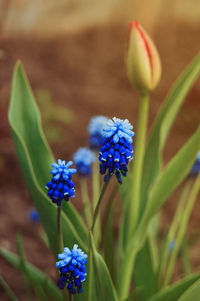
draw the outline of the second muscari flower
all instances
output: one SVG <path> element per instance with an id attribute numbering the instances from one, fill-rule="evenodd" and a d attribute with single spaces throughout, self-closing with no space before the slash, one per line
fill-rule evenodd
<path id="1" fill-rule="evenodd" d="M 75 153 L 73 157 L 74 161 L 75 164 L 79 175 L 82 176 L 88 176 L 91 174 L 92 168 L 92 164 L 95 160 L 95 156 L 93 152 L 88 148 L 84 147 L 80 147 L 76 153 Z"/>
<path id="2" fill-rule="evenodd" d="M 101 116 L 96 116 L 92 118 L 89 124 L 88 129 L 90 136 L 90 141 L 89 141 L 91 149 L 98 150 L 102 147 L 103 139 L 103 128 L 104 128 L 106 124 L 109 119 L 107 117 L 103 116 L 99 115 Z"/>
<path id="3" fill-rule="evenodd" d="M 66 284 L 68 289 L 71 294 L 81 293 L 82 291 L 82 284 L 85 280 L 86 272 L 86 268 L 85 266 L 87 262 L 87 254 L 85 254 L 80 248 L 79 249 L 77 244 L 75 244 L 71 250 L 68 248 L 64 248 L 64 252 L 60 254 L 58 254 L 58 259 L 61 261 L 56 262 L 56 267 L 59 268 L 60 277 L 57 284 L 60 289 L 64 289 L 64 288 Z"/>
<path id="4" fill-rule="evenodd" d="M 114 174 L 117 178 L 120 184 L 122 181 L 121 175 L 126 176 L 128 169 L 127 167 L 128 163 L 133 157 L 132 137 L 134 136 L 134 132 L 132 131 L 133 127 L 127 119 L 123 120 L 115 117 L 108 121 L 106 126 L 103 132 L 104 140 L 103 145 L 99 152 L 100 170 L 100 174 L 105 174 L 104 179 L 105 182 L 109 180 L 110 176 Z"/>
<path id="5" fill-rule="evenodd" d="M 46 188 L 48 189 L 48 195 L 52 201 L 58 205 L 59 206 L 61 206 L 62 200 L 68 201 L 70 197 L 74 197 L 75 187 L 74 189 L 74 184 L 72 181 L 72 176 L 75 172 L 76 174 L 76 169 L 72 168 L 68 168 L 73 164 L 72 160 L 67 163 L 63 160 L 58 159 L 57 163 L 53 163 L 52 166 L 53 167 L 51 171 L 52 176 L 52 180 L 46 184 Z"/>

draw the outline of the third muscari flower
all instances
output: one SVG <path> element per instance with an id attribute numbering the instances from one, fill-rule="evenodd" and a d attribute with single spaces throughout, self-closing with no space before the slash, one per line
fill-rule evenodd
<path id="1" fill-rule="evenodd" d="M 104 179 L 105 183 L 109 179 L 111 175 L 115 174 L 119 182 L 122 183 L 121 175 L 126 176 L 128 169 L 127 167 L 128 163 L 133 157 L 132 137 L 134 136 L 134 132 L 132 131 L 133 127 L 127 119 L 123 120 L 115 117 L 108 121 L 105 127 L 103 132 L 104 140 L 103 145 L 99 152 L 100 170 L 101 175 L 106 173 Z"/>
<path id="2" fill-rule="evenodd" d="M 53 163 L 52 165 L 53 169 L 51 171 L 52 176 L 52 180 L 51 181 L 47 183 L 46 187 L 48 190 L 48 195 L 52 201 L 58 205 L 59 206 L 61 206 L 62 200 L 68 201 L 70 197 L 74 197 L 74 190 L 75 192 L 74 184 L 71 179 L 73 174 L 76 173 L 76 169 L 70 168 L 69 167 L 73 164 L 72 160 L 67 163 L 63 160 L 58 159 L 57 163 Z"/>
<path id="3" fill-rule="evenodd" d="M 92 168 L 92 164 L 95 160 L 95 156 L 93 152 L 88 148 L 84 147 L 80 147 L 74 155 L 73 157 L 74 161 L 75 164 L 79 175 L 82 176 L 88 176 L 91 174 Z"/>
<path id="4" fill-rule="evenodd" d="M 98 150 L 102 147 L 103 137 L 103 128 L 104 128 L 106 124 L 109 119 L 107 117 L 103 116 L 99 115 L 101 116 L 96 116 L 92 118 L 89 124 L 88 129 L 90 136 L 90 145 L 91 149 Z"/>

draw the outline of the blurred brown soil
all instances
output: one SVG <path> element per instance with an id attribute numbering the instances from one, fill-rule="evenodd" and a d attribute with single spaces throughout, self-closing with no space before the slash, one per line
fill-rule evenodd
<path id="1" fill-rule="evenodd" d="M 32 225 L 28 222 L 27 213 L 32 206 L 32 202 L 24 183 L 11 139 L 6 114 L 9 98 L 12 70 L 17 59 L 21 59 L 35 93 L 39 89 L 48 89 L 52 95 L 56 104 L 63 105 L 70 109 L 75 115 L 75 122 L 64 129 L 66 133 L 58 143 L 52 145 L 56 158 L 70 159 L 74 151 L 80 146 L 87 145 L 88 137 L 87 126 L 91 116 L 102 114 L 110 117 L 115 116 L 128 119 L 136 128 L 138 107 L 138 95 L 132 91 L 126 78 L 124 64 L 124 55 L 126 47 L 127 27 L 112 24 L 111 27 L 94 28 L 86 32 L 74 35 L 59 36 L 51 40 L 43 40 L 33 37 L 28 39 L 20 38 L 5 39 L 0 41 L 4 55 L 0 62 L 0 132 L 1 136 L 0 159 L 1 166 L 0 189 L 0 245 L 15 252 L 15 241 L 17 231 L 21 231 L 23 235 L 28 259 L 50 275 L 55 278 L 54 265 L 53 259 L 44 245 L 39 235 L 40 226 Z M 163 66 L 163 73 L 162 80 L 157 90 L 151 95 L 149 126 L 150 126 L 160 104 L 172 83 L 178 75 L 191 60 L 200 48 L 199 32 L 200 28 L 193 28 L 180 24 L 175 27 L 165 26 L 160 26 L 157 30 L 154 38 L 161 55 Z M 170 135 L 165 151 L 165 157 L 166 161 L 173 155 L 194 131 L 200 120 L 199 116 L 200 108 L 200 83 L 199 79 L 189 94 Z M 0 274 L 4 276 L 21 301 L 27 300 L 24 290 L 22 277 L 13 269 L 6 264 L 4 260 L 0 257 Z M 164 205 L 163 216 L 163 228 L 166 229 L 174 213 L 176 205 L 176 199 Z M 198 201 L 190 223 L 189 234 L 199 229 L 200 206 Z M 200 241 L 191 250 L 191 257 L 194 270 L 200 270 L 199 247 Z M 1 300 L 8 300 L 4 292 L 0 289 Z M 78 196 L 73 201 L 80 209 L 80 202 Z M 183 272 L 179 267 L 176 274 L 179 278 Z"/>

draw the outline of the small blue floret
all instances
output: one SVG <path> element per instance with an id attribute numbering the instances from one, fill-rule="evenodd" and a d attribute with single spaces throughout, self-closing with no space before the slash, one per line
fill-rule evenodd
<path id="1" fill-rule="evenodd" d="M 61 259 L 57 262 L 56 263 L 56 267 L 59 268 L 60 277 L 57 284 L 60 289 L 64 289 L 64 288 L 66 284 L 68 289 L 71 294 L 81 293 L 82 291 L 82 284 L 85 280 L 86 272 L 86 268 L 85 266 L 87 262 L 87 254 L 85 254 L 80 248 L 79 249 L 77 244 L 75 244 L 71 250 L 68 248 L 64 248 L 64 252 L 60 254 L 58 254 L 58 259 Z"/>
<path id="2" fill-rule="evenodd" d="M 34 223 L 38 223 L 39 221 L 39 217 L 38 213 L 35 208 L 32 208 L 29 213 L 29 220 Z"/>
<path id="3" fill-rule="evenodd" d="M 79 175 L 84 176 L 88 176 L 91 174 L 92 168 L 92 164 L 95 160 L 95 156 L 93 152 L 89 148 L 83 147 L 81 149 L 80 147 L 76 153 L 75 153 L 73 157 L 77 170 L 79 174 Z"/>
<path id="4" fill-rule="evenodd" d="M 170 251 L 174 249 L 175 245 L 175 240 L 171 240 L 171 242 L 170 242 L 168 247 Z"/>
<path id="5" fill-rule="evenodd" d="M 70 168 L 69 168 L 73 163 L 74 162 L 70 161 L 66 164 L 66 162 L 59 159 L 58 159 L 57 163 L 53 163 L 52 165 L 53 169 L 51 171 L 52 176 L 52 180 L 51 181 L 47 183 L 46 187 L 48 190 L 48 195 L 52 201 L 58 205 L 60 207 L 63 199 L 67 201 L 70 199 L 68 198 L 74 197 L 75 187 L 74 189 L 74 184 L 71 180 L 74 173 L 76 173 L 76 169 Z"/>
<path id="6" fill-rule="evenodd" d="M 90 147 L 93 149 L 98 150 L 101 148 L 103 140 L 103 128 L 104 128 L 106 124 L 109 119 L 107 117 L 103 116 L 96 116 L 92 118 L 89 124 L 88 129 L 90 136 Z"/>
<path id="7" fill-rule="evenodd" d="M 100 170 L 100 174 L 106 174 L 103 181 L 108 181 L 111 175 L 115 174 L 119 182 L 122 183 L 121 175 L 126 176 L 128 170 L 127 166 L 129 161 L 132 160 L 133 156 L 132 137 L 134 136 L 134 132 L 132 131 L 133 127 L 127 119 L 123 120 L 115 117 L 113 119 L 109 120 L 104 128 L 103 133 L 104 138 L 102 147 L 99 152 Z"/>
<path id="8" fill-rule="evenodd" d="M 196 159 L 190 171 L 189 176 L 196 177 L 197 177 L 200 172 L 200 150 L 197 155 Z"/>

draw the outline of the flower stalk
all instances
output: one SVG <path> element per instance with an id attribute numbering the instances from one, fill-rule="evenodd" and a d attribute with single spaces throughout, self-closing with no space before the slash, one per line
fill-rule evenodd
<path id="1" fill-rule="evenodd" d="M 63 250 L 63 237 L 62 232 L 61 217 L 61 206 L 58 206 L 57 209 L 57 224 L 58 240 L 58 246 L 59 252 L 62 252 Z"/>
<path id="2" fill-rule="evenodd" d="M 104 183 L 103 187 L 100 194 L 99 199 L 94 212 L 93 220 L 91 228 L 92 234 L 94 231 L 94 229 L 96 222 L 100 207 L 101 203 L 107 188 L 110 181 L 110 178 L 108 181 Z"/>
<path id="3" fill-rule="evenodd" d="M 98 200 L 98 198 L 100 194 L 100 180 L 99 167 L 98 156 L 98 152 L 95 152 L 96 159 L 93 164 L 92 182 L 92 186 L 93 200 L 92 204 L 93 208 L 92 207 L 93 213 L 94 213 Z M 98 245 L 99 240 L 100 242 L 101 236 L 101 228 L 100 217 L 98 216 L 97 218 L 96 225 L 94 233 L 95 241 L 96 241 Z"/>

